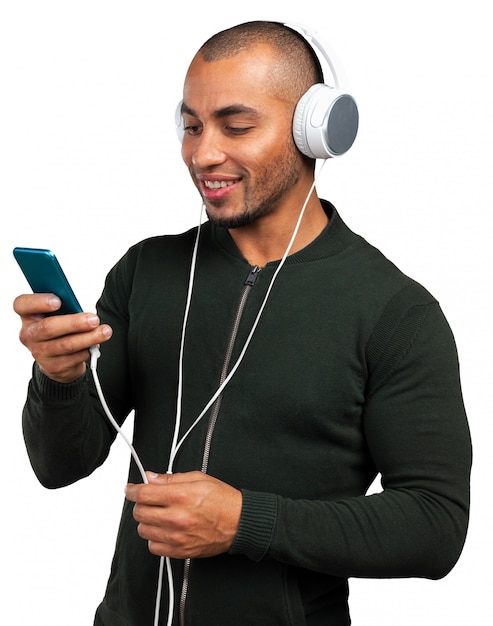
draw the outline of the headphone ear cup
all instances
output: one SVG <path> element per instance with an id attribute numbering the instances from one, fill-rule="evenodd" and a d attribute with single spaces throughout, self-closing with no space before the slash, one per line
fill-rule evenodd
<path id="1" fill-rule="evenodd" d="M 177 106 L 175 112 L 175 125 L 176 131 L 178 138 L 181 143 L 183 142 L 184 134 L 184 125 L 182 113 L 181 109 L 182 107 L 182 101 L 180 101 Z"/>
<path id="2" fill-rule="evenodd" d="M 353 97 L 323 83 L 319 83 L 312 86 L 300 99 L 296 107 L 293 120 L 293 136 L 297 147 L 305 155 L 311 158 L 325 159 L 342 155 L 352 146 L 358 130 L 359 116 L 357 107 Z"/>

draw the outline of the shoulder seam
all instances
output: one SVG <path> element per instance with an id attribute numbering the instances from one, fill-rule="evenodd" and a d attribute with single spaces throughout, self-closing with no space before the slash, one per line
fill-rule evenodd
<path id="1" fill-rule="evenodd" d="M 372 393 L 385 382 L 397 365 L 410 350 L 424 323 L 430 306 L 439 302 L 420 285 L 413 281 L 394 295 L 383 311 L 375 326 L 366 346 L 366 354 L 368 381 L 368 391 Z"/>

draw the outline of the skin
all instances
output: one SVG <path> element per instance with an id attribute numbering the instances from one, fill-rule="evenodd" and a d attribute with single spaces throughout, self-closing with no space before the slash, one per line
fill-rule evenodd
<path id="1" fill-rule="evenodd" d="M 198 56 L 193 60 L 185 79 L 183 116 L 186 128 L 181 155 L 202 198 L 210 219 L 226 227 L 243 255 L 251 264 L 260 266 L 282 257 L 290 240 L 301 209 L 313 183 L 313 164 L 296 150 L 292 137 L 292 120 L 296 99 L 282 98 L 269 90 L 273 70 L 279 59 L 268 45 L 259 45 L 245 53 L 207 64 Z M 228 551 L 238 531 L 242 502 L 241 491 L 201 472 L 167 475 L 159 475 L 149 472 L 147 484 L 128 484 L 126 490 L 126 498 L 135 503 L 134 512 L 139 534 L 146 541 L 152 554 L 176 558 L 192 558 L 213 556 Z M 52 379 L 62 383 L 71 383 L 85 372 L 90 346 L 103 343 L 111 338 L 112 330 L 91 313 L 45 317 L 59 308 L 61 302 L 51 294 L 20 295 L 13 304 L 21 319 L 20 341 L 29 349 L 43 372 Z M 315 193 L 311 193 L 291 254 L 308 245 L 326 226 L 328 220 Z M 210 189 L 223 181 L 228 185 Z"/>
<path id="2" fill-rule="evenodd" d="M 136 503 L 134 507 L 134 517 L 138 523 L 138 534 L 147 541 L 150 552 L 156 555 L 182 559 L 210 557 L 228 551 L 237 533 L 242 502 L 242 493 L 225 483 L 199 471 L 180 474 L 158 474 L 147 472 L 148 485 L 128 484 L 126 490 L 126 498 Z"/>
<path id="3" fill-rule="evenodd" d="M 55 315 L 46 318 L 46 314 L 56 312 L 61 306 L 60 299 L 52 294 L 30 294 L 18 296 L 14 302 L 14 310 L 21 318 L 20 340 L 29 350 L 43 373 L 50 378 L 61 383 L 70 383 L 83 375 L 86 369 L 86 361 L 89 357 L 89 347 L 102 344 L 111 338 L 112 330 L 108 325 L 101 325 L 98 316 L 92 313 L 81 313 L 69 315 Z"/>
<path id="4" fill-rule="evenodd" d="M 313 166 L 295 147 L 292 135 L 292 119 L 297 99 L 282 99 L 269 90 L 273 69 L 279 61 L 272 48 L 266 45 L 259 45 L 245 53 L 207 64 L 198 55 L 193 61 L 186 76 L 183 99 L 183 113 L 185 132 L 182 148 L 182 155 L 194 183 L 201 195 L 210 220 L 230 228 L 231 236 L 247 260 L 253 265 L 264 266 L 267 262 L 281 258 L 290 240 L 301 209 L 313 182 Z M 292 253 L 304 247 L 316 237 L 326 225 L 327 218 L 316 195 L 312 193 Z M 224 181 L 230 185 L 213 191 L 204 186 L 207 180 L 213 183 Z M 235 222 L 242 225 L 235 228 Z"/>

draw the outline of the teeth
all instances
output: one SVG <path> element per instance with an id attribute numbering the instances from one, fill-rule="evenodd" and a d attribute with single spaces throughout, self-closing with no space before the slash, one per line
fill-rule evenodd
<path id="1" fill-rule="evenodd" d="M 222 188 L 233 185 L 233 181 L 211 181 L 205 180 L 204 183 L 207 188 L 212 189 L 217 189 Z"/>

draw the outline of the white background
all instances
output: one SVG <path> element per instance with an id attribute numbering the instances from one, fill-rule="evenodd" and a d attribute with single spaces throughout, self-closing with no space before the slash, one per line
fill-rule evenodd
<path id="1" fill-rule="evenodd" d="M 404 271 L 425 285 L 440 301 L 454 331 L 460 354 L 464 395 L 474 442 L 472 514 L 468 539 L 458 566 L 443 580 L 352 581 L 351 605 L 354 625 L 490 625 L 492 576 L 491 422 L 492 350 L 490 323 L 492 252 L 489 217 L 493 193 L 491 151 L 493 136 L 490 16 L 483 0 L 394 2 L 389 0 L 283 2 L 279 11 L 265 11 L 266 0 L 238 4 L 216 0 L 212 3 L 188 2 L 179 7 L 165 1 L 3 1 L 0 11 L 0 252 L 3 283 L 0 307 L 2 357 L 0 361 L 3 399 L 1 473 L 3 479 L 1 519 L 2 605 L 2 622 L 19 626 L 89 626 L 106 584 L 127 473 L 128 451 L 119 438 L 106 465 L 87 480 L 54 493 L 41 488 L 32 473 L 22 441 L 20 416 L 32 359 L 18 341 L 19 322 L 12 310 L 12 300 L 28 288 L 10 253 L 14 245 L 54 248 L 85 309 L 93 309 L 107 271 L 132 243 L 150 235 L 180 231 L 196 223 L 201 204 L 180 157 L 172 119 L 188 63 L 199 45 L 216 31 L 242 21 L 261 18 L 298 21 L 312 26 L 338 50 L 360 107 L 361 127 L 354 149 L 343 158 L 326 163 L 318 193 L 333 201 L 350 227 L 374 243 Z"/>

